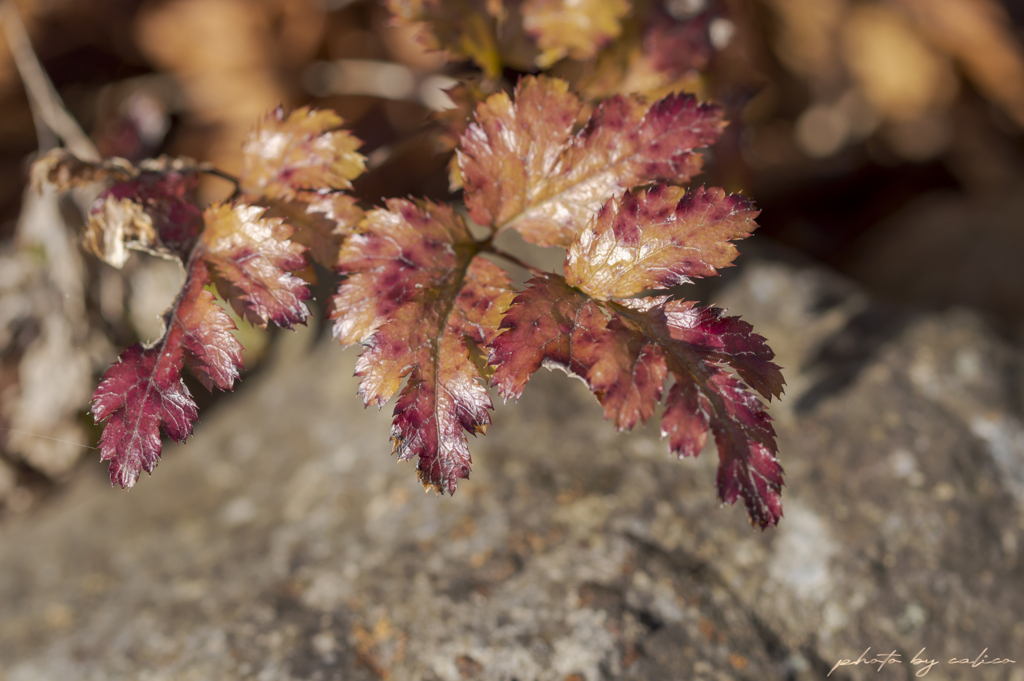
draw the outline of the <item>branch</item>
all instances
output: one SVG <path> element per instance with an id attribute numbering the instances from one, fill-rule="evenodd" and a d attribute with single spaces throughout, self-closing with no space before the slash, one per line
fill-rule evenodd
<path id="1" fill-rule="evenodd" d="M 0 0 L 0 25 L 6 38 L 19 73 L 24 83 L 34 118 L 42 122 L 61 139 L 72 153 L 83 160 L 98 161 L 101 157 L 97 148 L 68 111 L 42 66 L 34 50 L 18 10 L 12 0 Z"/>

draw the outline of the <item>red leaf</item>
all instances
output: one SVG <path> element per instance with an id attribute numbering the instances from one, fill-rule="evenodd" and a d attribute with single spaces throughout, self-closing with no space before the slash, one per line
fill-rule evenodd
<path id="1" fill-rule="evenodd" d="M 146 349 L 137 344 L 125 351 L 117 363 L 108 370 L 93 397 L 92 413 L 97 423 L 107 421 L 100 441 L 101 461 L 111 460 L 109 468 L 111 483 L 128 489 L 135 484 L 142 469 L 152 474 L 161 453 L 160 429 L 177 442 L 183 442 L 192 431 L 191 423 L 199 417 L 197 408 L 181 378 L 182 352 L 179 346 L 166 352 L 162 346 Z"/>
<path id="2" fill-rule="evenodd" d="M 530 376 L 546 362 L 576 376 L 584 377 L 589 369 L 589 365 L 573 354 L 573 347 L 596 343 L 595 330 L 603 329 L 604 317 L 599 307 L 584 295 L 567 287 L 561 279 L 552 275 L 534 277 L 527 283 L 527 288 L 516 296 L 500 325 L 504 332 L 492 342 L 489 363 L 497 367 L 491 381 L 506 399 L 519 398 Z"/>
<path id="3" fill-rule="evenodd" d="M 203 287 L 194 293 L 188 293 L 171 318 L 171 333 L 180 332 L 180 340 L 190 367 L 202 384 L 211 392 L 215 386 L 222 390 L 231 390 L 243 364 L 241 353 L 243 349 L 231 332 L 237 328 L 230 316 L 221 308 L 213 294 Z M 198 259 L 192 263 L 192 286 L 201 286 L 209 282 L 210 278 L 204 262 Z"/>
<path id="4" fill-rule="evenodd" d="M 199 247 L 201 255 L 212 271 L 218 290 L 231 304 L 238 314 L 254 325 L 265 328 L 270 321 L 286 329 L 303 322 L 309 313 L 303 301 L 309 300 L 310 294 L 304 282 L 291 272 L 305 268 L 307 263 L 302 254 L 304 247 L 288 240 L 294 230 L 280 219 L 263 217 L 266 209 L 246 204 L 214 204 L 204 212 L 205 227 Z"/>
<path id="5" fill-rule="evenodd" d="M 399 391 L 403 379 L 408 379 L 396 405 L 392 431 L 393 448 L 402 460 L 417 457 L 420 482 L 454 494 L 458 479 L 468 477 L 471 461 L 465 433 L 482 433 L 490 422 L 488 410 L 492 408 L 481 370 L 471 353 L 495 338 L 501 316 L 512 296 L 505 273 L 489 262 L 475 257 L 479 249 L 461 218 L 450 207 L 393 199 L 384 208 L 368 212 L 361 230 L 344 245 L 339 261 L 341 273 L 348 275 L 334 300 L 335 334 L 343 344 L 363 343 L 366 347 L 356 364 L 356 375 L 361 378 L 359 391 L 365 403 L 381 406 Z"/>
<path id="6" fill-rule="evenodd" d="M 726 317 L 722 309 L 711 307 L 696 307 L 694 302 L 672 301 L 665 305 L 666 323 L 673 338 L 688 344 L 700 355 L 710 360 L 725 362 L 732 366 L 747 383 L 768 400 L 782 395 L 784 382 L 780 367 L 773 362 L 774 354 L 763 337 L 755 333 L 751 325 L 737 317 Z"/>
<path id="7" fill-rule="evenodd" d="M 557 366 L 584 379 L 605 410 L 605 415 L 624 430 L 650 418 L 662 397 L 665 379 L 670 373 L 675 382 L 669 394 L 662 427 L 672 450 L 682 456 L 695 456 L 704 446 L 709 425 L 715 434 L 720 456 L 718 493 L 721 501 L 730 503 L 743 496 L 752 521 L 763 528 L 776 523 L 781 516 L 780 494 L 783 472 L 775 457 L 774 432 L 759 400 L 719 367 L 732 353 L 754 352 L 772 356 L 761 338 L 748 333 L 750 325 L 698 308 L 661 298 L 643 298 L 620 303 L 595 301 L 551 275 L 531 279 L 526 290 L 517 296 L 501 325 L 506 331 L 492 342 L 490 362 L 496 366 L 493 382 L 504 397 L 518 397 L 531 374 L 543 364 Z"/>
<path id="8" fill-rule="evenodd" d="M 720 398 L 717 402 L 712 398 L 713 409 L 720 412 L 719 418 L 711 418 L 711 426 L 714 433 L 719 455 L 717 485 L 719 498 L 725 503 L 733 503 L 739 498 L 743 499 L 752 522 L 764 529 L 777 523 L 782 516 L 781 493 L 783 470 L 776 457 L 777 449 L 774 430 L 761 402 L 736 379 L 723 372 L 715 372 L 707 383 L 708 390 Z"/>
<path id="9" fill-rule="evenodd" d="M 201 261 L 193 259 L 184 289 L 165 317 L 166 334 L 150 348 L 137 344 L 129 348 L 106 373 L 93 397 L 92 413 L 97 423 L 107 421 L 100 441 L 101 460 L 110 460 L 110 481 L 128 489 L 136 483 L 142 469 L 151 474 L 159 460 L 161 450 L 160 431 L 179 443 L 187 438 L 198 415 L 197 407 L 180 376 L 185 358 L 207 388 L 231 389 L 241 366 L 241 347 L 231 334 L 234 324 L 204 287 L 209 280 L 205 266 Z"/>
<path id="10" fill-rule="evenodd" d="M 514 103 L 505 93 L 497 93 L 478 106 L 475 120 L 462 135 L 458 159 L 466 193 L 466 206 L 473 220 L 498 230 L 513 226 L 529 241 L 543 245 L 569 246 L 575 235 L 607 200 L 631 187 L 661 181 L 684 182 L 701 169 L 701 156 L 693 150 L 713 142 L 724 127 L 719 107 L 699 103 L 692 95 L 671 95 L 649 106 L 642 98 L 617 96 L 600 103 L 584 129 L 572 134 L 581 106 L 577 98 L 568 92 L 564 80 L 527 77 L 516 87 Z"/>

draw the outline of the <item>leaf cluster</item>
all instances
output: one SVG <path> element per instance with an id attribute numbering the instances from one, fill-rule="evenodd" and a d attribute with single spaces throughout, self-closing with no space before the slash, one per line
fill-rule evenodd
<path id="1" fill-rule="evenodd" d="M 359 142 L 340 127 L 343 121 L 331 112 L 300 109 L 286 116 L 281 108 L 269 115 L 246 139 L 247 151 L 234 198 L 200 209 L 194 196 L 200 173 L 214 170 L 189 159 L 157 158 L 135 166 L 120 158 L 91 164 L 58 149 L 36 162 L 33 173 L 35 183 L 49 182 L 62 190 L 100 182 L 110 186 L 97 198 L 89 214 L 83 246 L 112 266 L 122 267 L 131 248 L 179 261 L 187 273 L 184 285 L 163 317 L 164 333 L 155 342 L 130 346 L 103 377 L 93 397 L 91 411 L 96 421 L 106 423 L 100 441 L 101 460 L 109 461 L 110 482 L 133 487 L 143 469 L 151 474 L 161 454 L 161 432 L 179 443 L 187 439 L 198 416 L 197 405 L 181 377 L 185 364 L 207 389 L 231 390 L 243 366 L 242 347 L 231 333 L 236 325 L 214 297 L 215 289 L 245 321 L 264 328 L 271 322 L 286 329 L 304 321 L 309 313 L 304 301 L 311 297 L 306 283 L 298 274 L 307 268 L 307 254 L 331 266 L 343 231 L 362 217 L 352 198 L 341 193 L 363 169 L 363 157 L 354 151 Z"/>
<path id="2" fill-rule="evenodd" d="M 672 453 L 696 457 L 712 434 L 719 453 L 718 497 L 728 504 L 742 498 L 752 522 L 764 529 L 779 522 L 782 478 L 771 422 L 762 402 L 780 396 L 784 380 L 764 339 L 737 317 L 672 296 L 671 289 L 730 266 L 738 253 L 733 243 L 755 230 L 757 211 L 748 199 L 716 188 L 684 187 L 702 169 L 701 149 L 714 143 L 725 126 L 721 109 L 681 93 L 655 99 L 617 93 L 592 105 L 573 93 L 564 79 L 528 76 L 510 93 L 463 88 L 465 122 L 452 117 L 452 185 L 463 189 L 464 213 L 454 205 L 397 197 L 364 211 L 346 191 L 365 166 L 356 140 L 334 112 L 303 109 L 271 112 L 243 141 L 244 159 L 231 200 L 200 208 L 194 194 L 200 174 L 218 171 L 188 159 L 158 158 L 135 166 L 119 158 L 90 164 L 58 151 L 37 162 L 34 179 L 66 189 L 80 184 L 105 184 L 89 216 L 84 246 L 115 267 L 123 265 L 131 248 L 181 261 L 187 279 L 164 318 L 164 335 L 153 343 L 129 347 L 105 374 L 93 397 L 92 414 L 105 425 L 99 446 L 113 482 L 128 488 L 159 462 L 161 432 L 180 443 L 191 433 L 198 409 L 181 377 L 186 365 L 208 389 L 231 390 L 242 366 L 241 347 L 231 332 L 235 325 L 213 296 L 215 290 L 247 323 L 290 327 L 306 320 L 311 260 L 337 272 L 342 280 L 329 303 L 334 335 L 344 345 L 363 346 L 355 368 L 363 401 L 380 407 L 397 397 L 390 439 L 400 459 L 414 460 L 423 485 L 452 494 L 473 467 L 466 435 L 482 435 L 490 423 L 491 386 L 506 399 L 518 399 L 539 367 L 557 367 L 584 380 L 619 431 L 658 417 Z M 496 2 L 391 1 L 392 10 L 409 21 L 431 21 L 435 43 L 475 60 L 491 74 L 522 46 L 518 29 L 495 33 L 493 25 L 519 26 L 530 41 L 532 64 L 593 57 L 628 27 L 625 0 Z M 496 247 L 496 237 L 513 230 L 534 245 L 567 249 L 561 273 L 541 271 Z M 502 260 L 533 274 L 521 290 L 514 287 Z M 565 31 L 567 22 L 588 30 Z"/>

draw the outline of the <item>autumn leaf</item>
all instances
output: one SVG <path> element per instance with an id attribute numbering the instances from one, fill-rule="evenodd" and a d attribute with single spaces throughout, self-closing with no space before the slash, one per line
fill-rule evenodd
<path id="1" fill-rule="evenodd" d="M 121 268 L 129 256 L 129 249 L 145 251 L 161 257 L 184 261 L 202 227 L 201 212 L 194 201 L 199 174 L 210 168 L 189 158 L 161 157 L 144 161 L 136 166 L 121 158 L 108 159 L 95 163 L 78 159 L 65 150 L 56 148 L 33 165 L 33 182 L 37 187 L 46 182 L 61 191 L 99 183 L 110 185 L 96 200 L 89 214 L 83 242 L 87 249 L 114 267 Z"/>
<path id="2" fill-rule="evenodd" d="M 671 450 L 681 456 L 697 456 L 712 431 L 720 456 L 718 498 L 730 503 L 742 497 L 753 522 L 763 528 L 776 523 L 781 515 L 782 472 L 769 419 L 759 399 L 725 369 L 732 368 L 744 382 L 769 400 L 782 394 L 783 378 L 764 339 L 738 318 L 725 316 L 723 311 L 661 296 L 632 297 L 643 291 L 668 288 L 696 276 L 706 276 L 731 263 L 737 253 L 729 240 L 746 237 L 755 227 L 756 212 L 745 198 L 702 188 L 689 192 L 663 185 L 646 192 L 628 193 L 611 200 L 571 245 L 565 263 L 566 280 L 554 275 L 537 275 L 514 300 L 499 327 L 505 331 L 490 343 L 489 363 L 496 367 L 492 382 L 506 399 L 519 397 L 532 374 L 542 366 L 557 367 L 584 380 L 618 429 L 626 430 L 651 419 L 664 396 L 663 434 L 668 437 Z M 665 398 L 665 385 L 670 376 L 673 383 Z"/>
<path id="3" fill-rule="evenodd" d="M 523 26 L 527 33 L 536 40 L 542 51 L 537 60 L 538 67 L 546 68 L 566 56 L 580 60 L 590 59 L 602 47 L 620 34 L 621 30 L 620 20 L 630 11 L 630 3 L 625 0 L 585 0 L 581 2 L 567 2 L 563 0 L 526 0 L 522 6 Z"/>
<path id="4" fill-rule="evenodd" d="M 183 290 L 165 316 L 165 335 L 151 346 L 135 345 L 126 350 L 104 376 L 94 395 L 91 410 L 97 423 L 106 422 L 100 441 L 101 461 L 110 461 L 109 471 L 111 483 L 128 489 L 135 484 L 142 470 L 152 474 L 161 454 L 161 431 L 177 442 L 182 442 L 192 433 L 192 423 L 198 416 L 197 406 L 180 376 L 185 360 L 207 388 L 231 389 L 242 365 L 241 347 L 229 331 L 236 327 L 226 312 L 217 305 L 212 294 L 204 288 L 209 279 L 205 265 L 200 259 L 193 259 Z"/>
<path id="5" fill-rule="evenodd" d="M 341 241 L 363 217 L 355 199 L 340 190 L 351 188 L 351 182 L 365 170 L 365 158 L 356 151 L 362 142 L 341 128 L 344 120 L 333 112 L 305 107 L 287 113 L 279 106 L 264 118 L 244 142 L 244 157 L 239 179 L 239 189 L 246 202 L 267 207 L 266 218 L 279 218 L 292 227 L 291 241 L 306 247 L 309 258 L 329 269 L 334 267 Z"/>
<path id="6" fill-rule="evenodd" d="M 449 207 L 432 203 L 391 199 L 386 208 L 369 211 L 361 227 L 344 245 L 339 260 L 339 271 L 347 276 L 334 299 L 335 336 L 345 345 L 361 343 L 366 347 L 355 366 L 364 403 L 380 407 L 398 393 L 392 429 L 393 449 L 403 461 L 417 456 L 420 481 L 438 491 L 454 493 L 458 479 L 469 476 L 471 461 L 465 433 L 481 434 L 490 422 L 488 411 L 492 408 L 481 370 L 471 353 L 494 339 L 503 312 L 513 296 L 506 276 L 500 268 L 477 256 L 481 245 L 472 238 L 463 220 Z"/>
<path id="7" fill-rule="evenodd" d="M 616 96 L 600 103 L 585 126 L 573 133 L 582 105 L 563 80 L 527 77 L 520 81 L 512 100 L 505 92 L 492 95 L 477 108 L 475 119 L 462 135 L 458 159 L 469 213 L 476 222 L 498 231 L 514 227 L 529 241 L 542 245 L 570 246 L 576 234 L 608 199 L 620 194 L 626 189 L 659 181 L 685 182 L 700 170 L 702 161 L 696 149 L 712 143 L 724 127 L 719 107 L 699 103 L 692 95 L 671 95 L 650 105 L 640 97 Z"/>
<path id="8" fill-rule="evenodd" d="M 288 328 L 305 320 L 309 313 L 303 301 L 311 297 L 303 281 L 291 273 L 305 267 L 304 247 L 289 240 L 294 229 L 280 219 L 263 217 L 266 209 L 253 205 L 221 203 L 210 206 L 204 213 L 205 228 L 200 241 L 201 252 L 213 275 L 213 280 L 222 296 L 229 301 L 237 313 L 253 325 L 265 328 L 270 321 L 282 327 Z"/>
<path id="9" fill-rule="evenodd" d="M 32 172 L 32 185 L 38 189 L 44 184 L 51 185 L 61 192 L 77 187 L 86 186 L 100 182 L 125 182 L 137 176 L 138 171 L 130 162 L 122 158 L 106 159 L 98 163 L 80 160 L 64 148 L 56 148 L 49 151 L 33 163 Z"/>
<path id="10" fill-rule="evenodd" d="M 264 208 L 242 204 L 217 204 L 203 213 L 205 227 L 188 258 L 186 283 L 164 318 L 165 333 L 151 346 L 133 345 L 106 373 L 93 397 L 92 412 L 97 423 L 106 422 L 100 443 L 101 460 L 109 460 L 111 481 L 126 488 L 134 485 L 143 469 L 151 474 L 161 456 L 160 432 L 181 443 L 192 433 L 192 423 L 198 416 L 197 405 L 180 377 L 185 363 L 207 389 L 231 390 L 242 366 L 242 348 L 231 332 L 236 328 L 229 315 L 221 308 L 207 286 L 216 283 L 228 299 L 250 322 L 265 326 L 269 320 L 286 327 L 303 321 L 308 313 L 302 301 L 310 297 L 306 286 L 289 271 L 306 267 L 302 246 L 287 241 L 291 229 L 280 220 L 263 218 Z"/>
<path id="11" fill-rule="evenodd" d="M 709 427 L 715 435 L 720 457 L 718 492 L 723 503 L 743 497 L 752 521 L 763 528 L 776 523 L 781 515 L 780 495 L 782 470 L 775 458 L 774 432 L 757 398 L 721 369 L 726 353 L 709 351 L 708 345 L 720 350 L 729 344 L 713 335 L 713 329 L 703 326 L 679 330 L 674 325 L 680 303 L 663 298 L 649 298 L 630 305 L 601 303 L 567 286 L 559 277 L 548 275 L 533 279 L 513 303 L 501 325 L 506 331 L 492 342 L 490 360 L 497 368 L 492 381 L 505 398 L 518 398 L 530 375 L 543 365 L 556 366 L 584 380 L 620 431 L 651 418 L 664 393 L 664 382 L 669 375 L 674 379 L 661 428 L 669 438 L 672 451 L 680 455 L 696 455 L 704 445 Z M 769 365 L 772 354 L 761 338 L 749 333 L 748 345 L 761 353 L 761 361 Z M 687 342 L 687 331 L 699 336 L 704 344 Z"/>
<path id="12" fill-rule="evenodd" d="M 717 274 L 717 269 L 729 266 L 738 254 L 731 240 L 746 238 L 756 227 L 754 220 L 758 213 L 747 199 L 739 195 L 727 195 L 719 188 L 700 188 L 687 192 L 681 188 L 662 185 L 647 192 L 632 193 L 628 191 L 618 200 L 610 200 L 598 214 L 594 222 L 581 232 L 569 251 L 565 270 L 569 285 L 578 287 L 592 297 L 603 300 L 632 297 L 648 289 L 665 289 L 691 281 L 691 277 L 704 277 Z"/>
<path id="13" fill-rule="evenodd" d="M 169 170 L 165 172 L 145 171 L 132 180 L 118 183 L 98 197 L 90 213 L 84 237 L 85 248 L 118 269 L 128 260 L 128 249 L 140 250 L 166 258 L 184 260 L 202 228 L 202 214 L 195 202 L 195 192 L 198 181 L 198 172 Z"/>
<path id="14" fill-rule="evenodd" d="M 260 203 L 268 207 L 265 218 L 280 218 L 294 230 L 289 240 L 305 247 L 307 257 L 331 271 L 335 268 L 340 247 L 345 237 L 353 231 L 362 219 L 364 213 L 358 206 L 354 197 L 340 192 L 319 193 L 299 192 L 296 199 L 287 201 L 271 200 Z"/>
<path id="15" fill-rule="evenodd" d="M 351 181 L 365 170 L 365 159 L 356 150 L 362 143 L 347 131 L 341 129 L 344 120 L 332 111 L 303 107 L 286 114 L 283 108 L 279 107 L 264 118 L 246 138 L 243 145 L 243 162 L 239 177 L 239 186 L 242 192 L 253 197 L 288 200 L 295 199 L 301 190 L 336 189 L 347 189 L 351 187 Z"/>

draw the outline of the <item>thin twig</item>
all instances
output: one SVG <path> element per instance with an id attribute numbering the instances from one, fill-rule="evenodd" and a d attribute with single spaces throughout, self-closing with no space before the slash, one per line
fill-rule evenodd
<path id="1" fill-rule="evenodd" d="M 493 254 L 503 258 L 537 276 L 551 274 L 540 269 L 501 249 L 488 242 L 482 250 Z"/>
<path id="2" fill-rule="evenodd" d="M 98 161 L 102 158 L 99 151 L 66 108 L 42 66 L 33 48 L 18 9 L 12 0 L 0 0 L 0 24 L 12 53 L 16 67 L 24 83 L 34 117 L 41 121 L 60 138 L 74 155 L 83 160 Z"/>
<path id="3" fill-rule="evenodd" d="M 239 186 L 239 179 L 236 177 L 228 173 L 209 166 L 205 166 L 200 170 L 207 174 L 215 176 L 233 183 L 237 189 Z"/>

